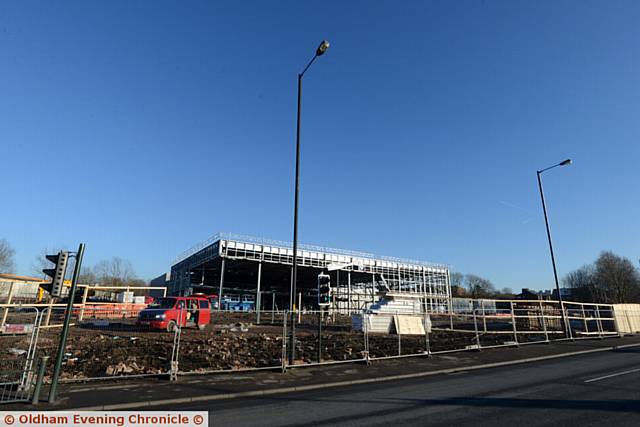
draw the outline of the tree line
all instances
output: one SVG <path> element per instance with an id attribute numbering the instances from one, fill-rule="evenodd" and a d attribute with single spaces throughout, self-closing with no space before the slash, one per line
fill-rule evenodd
<path id="1" fill-rule="evenodd" d="M 567 274 L 562 281 L 564 288 L 569 289 L 569 295 L 563 298 L 569 301 L 610 304 L 623 303 L 640 303 L 640 270 L 627 258 L 618 255 L 610 251 L 603 251 L 595 261 Z M 462 274 L 454 271 L 451 276 L 452 293 L 454 297 L 481 298 L 514 298 L 513 291 L 509 288 L 497 289 L 490 280 L 473 274 Z"/>
<path id="2" fill-rule="evenodd" d="M 6 239 L 0 239 L 0 273 L 14 273 L 15 265 L 13 259 L 15 252 Z"/>
<path id="3" fill-rule="evenodd" d="M 582 302 L 615 303 L 640 303 L 640 272 L 629 259 L 620 256 L 608 251 L 603 251 L 595 261 L 567 274 L 563 280 L 564 287 L 571 289 L 571 299 Z"/>
<path id="4" fill-rule="evenodd" d="M 563 286 L 571 290 L 570 300 L 582 302 L 613 303 L 640 303 L 640 272 L 629 259 L 620 256 L 610 251 L 603 251 L 595 261 L 567 274 L 563 279 Z M 147 282 L 137 277 L 130 261 L 116 256 L 110 259 L 102 260 L 93 266 L 83 267 L 80 276 L 80 283 L 116 286 L 146 286 Z M 453 271 L 450 276 L 453 296 L 472 298 L 514 298 L 513 289 L 505 288 L 500 290 L 489 280 L 474 274 L 463 274 Z M 13 273 L 15 268 L 14 256 L 15 251 L 5 239 L 0 239 L 0 273 Z M 43 276 L 42 269 L 52 267 L 44 255 L 56 253 L 60 250 L 44 249 L 32 266 L 32 274 Z M 72 263 L 67 269 L 68 275 L 73 270 Z"/>
<path id="5" fill-rule="evenodd" d="M 457 272 L 451 272 L 450 277 L 453 297 L 462 297 L 476 299 L 500 299 L 498 298 L 508 299 L 513 298 L 514 294 L 512 289 L 507 287 L 498 290 L 494 284 L 489 280 L 474 274 L 464 274 Z"/>
<path id="6" fill-rule="evenodd" d="M 94 284 L 114 286 L 146 286 L 148 282 L 137 277 L 131 262 L 120 257 L 114 256 L 112 258 L 100 261 L 92 266 L 82 266 L 79 282 L 83 284 Z M 15 264 L 14 259 L 15 251 L 7 241 L 6 239 L 0 239 L 0 273 L 15 273 Z M 40 255 L 37 255 L 31 267 L 31 273 L 37 277 L 44 277 L 42 270 L 46 268 L 52 268 L 52 264 L 44 257 L 48 254 L 54 254 L 66 249 L 47 249 L 42 250 Z M 67 278 L 71 277 L 73 270 L 73 261 L 67 267 Z"/>

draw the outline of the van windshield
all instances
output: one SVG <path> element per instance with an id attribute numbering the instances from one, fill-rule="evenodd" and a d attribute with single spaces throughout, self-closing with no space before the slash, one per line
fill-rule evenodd
<path id="1" fill-rule="evenodd" d="M 173 308 L 175 304 L 176 300 L 177 299 L 171 298 L 160 298 L 148 306 L 148 308 L 165 308 L 163 309 Z"/>

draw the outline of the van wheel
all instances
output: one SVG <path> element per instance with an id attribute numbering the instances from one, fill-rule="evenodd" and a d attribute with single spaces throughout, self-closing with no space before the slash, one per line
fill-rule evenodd
<path id="1" fill-rule="evenodd" d="M 172 321 L 169 322 L 166 329 L 167 329 L 167 332 L 174 332 L 176 328 L 176 322 L 172 320 Z"/>
<path id="2" fill-rule="evenodd" d="M 205 329 L 207 325 L 205 324 L 199 324 L 198 327 L 198 329 L 202 331 L 203 330 Z"/>

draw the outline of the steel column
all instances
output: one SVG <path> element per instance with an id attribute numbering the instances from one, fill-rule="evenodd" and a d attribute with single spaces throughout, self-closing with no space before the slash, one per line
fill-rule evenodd
<path id="1" fill-rule="evenodd" d="M 218 302 L 218 311 L 221 311 L 222 307 L 222 303 L 223 289 L 224 281 L 225 263 L 225 259 L 223 256 L 221 264 L 221 272 L 219 285 Z"/>
<path id="2" fill-rule="evenodd" d="M 351 314 L 352 312 L 352 296 L 351 277 L 351 273 L 349 270 L 347 274 L 348 282 L 348 314 Z"/>
<path id="3" fill-rule="evenodd" d="M 259 262 L 258 265 L 257 289 L 256 294 L 256 324 L 260 324 L 261 299 L 261 280 L 262 262 Z"/>

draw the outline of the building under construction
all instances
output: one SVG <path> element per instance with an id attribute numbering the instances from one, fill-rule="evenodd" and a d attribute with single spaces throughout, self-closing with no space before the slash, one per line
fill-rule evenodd
<path id="1" fill-rule="evenodd" d="M 305 245 L 298 245 L 298 273 L 296 302 L 304 308 L 314 308 L 317 301 L 317 275 L 325 271 L 331 276 L 332 298 L 332 308 L 343 313 L 359 311 L 378 301 L 382 296 L 401 294 L 405 297 L 416 298 L 427 311 L 434 312 L 448 311 L 451 295 L 449 267 L 420 261 L 378 256 L 367 253 Z M 220 233 L 182 254 L 172 266 L 169 284 L 169 295 L 185 295 L 200 293 L 222 295 L 221 300 L 229 296 L 250 298 L 261 310 L 288 309 L 293 251 L 290 243 L 224 233 Z"/>

